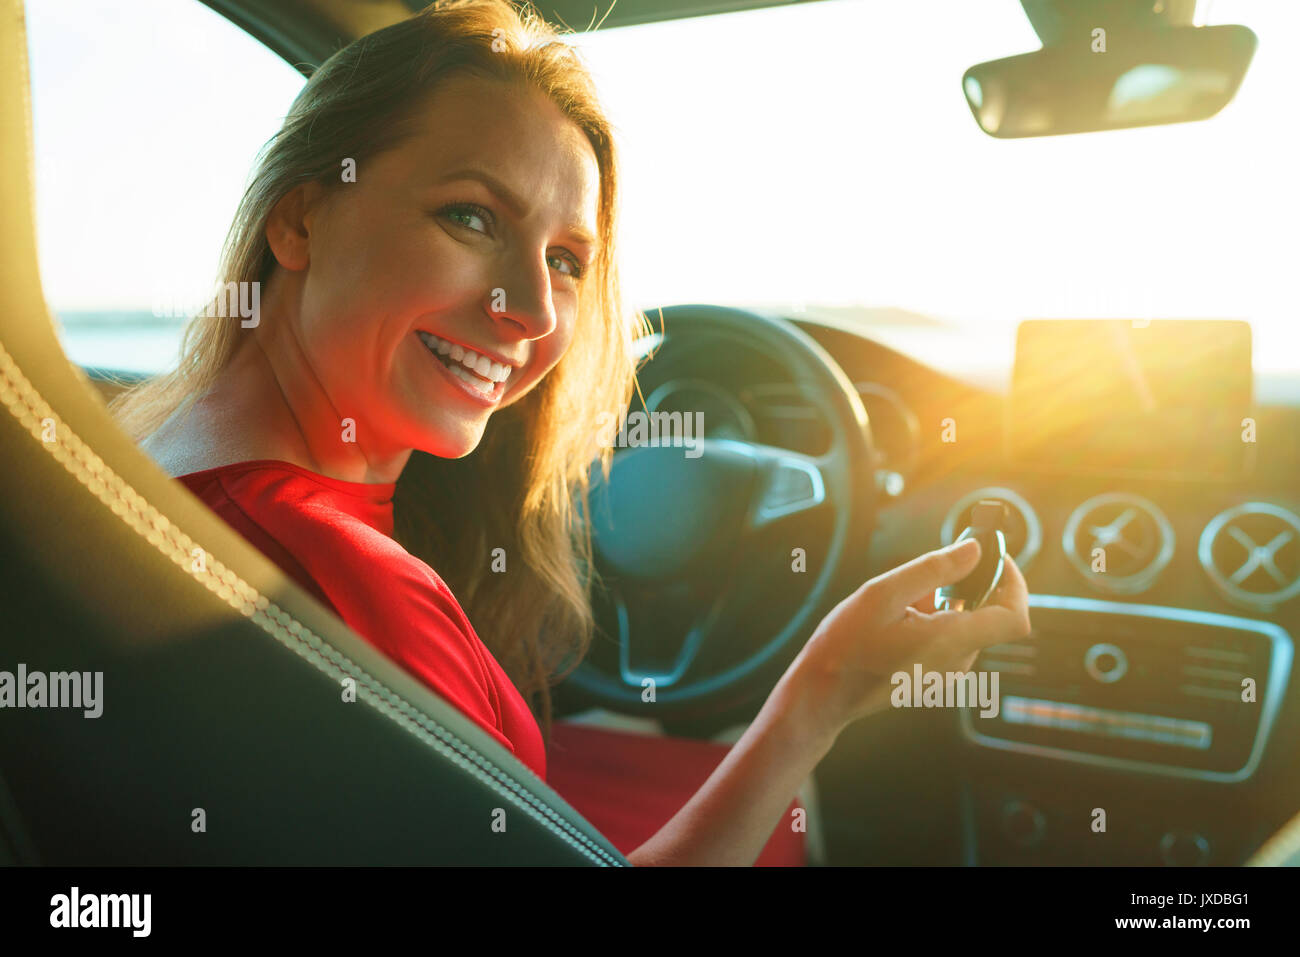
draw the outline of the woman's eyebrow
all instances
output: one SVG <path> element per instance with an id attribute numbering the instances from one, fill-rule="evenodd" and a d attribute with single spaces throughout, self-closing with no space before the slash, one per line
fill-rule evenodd
<path id="1" fill-rule="evenodd" d="M 466 168 L 451 172 L 440 178 L 441 182 L 448 182 L 467 179 L 479 182 L 496 195 L 510 210 L 517 217 L 524 218 L 529 210 L 529 205 L 522 197 L 497 178 L 483 170 L 475 168 Z M 567 231 L 578 241 L 594 249 L 599 245 L 595 235 L 585 226 L 580 223 L 573 223 L 566 227 Z"/>
<path id="2" fill-rule="evenodd" d="M 528 205 L 521 196 L 512 190 L 497 178 L 482 170 L 473 168 L 467 168 L 448 173 L 440 178 L 440 182 L 450 182 L 456 180 L 471 180 L 479 182 L 496 195 L 510 210 L 517 217 L 523 218 L 528 211 Z"/>
<path id="3" fill-rule="evenodd" d="M 584 226 L 580 224 L 573 224 L 567 227 L 567 230 L 572 237 L 580 243 L 589 247 L 593 256 L 599 247 L 599 243 L 596 237 Z"/>

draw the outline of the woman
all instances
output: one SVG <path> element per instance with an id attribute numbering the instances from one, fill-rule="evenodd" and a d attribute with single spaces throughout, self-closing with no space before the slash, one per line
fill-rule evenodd
<path id="1" fill-rule="evenodd" d="M 585 651 L 593 622 L 582 570 L 590 559 L 589 537 L 572 516 L 585 490 L 601 411 L 627 407 L 635 381 L 628 341 L 637 329 L 621 311 L 614 256 L 617 174 L 610 131 L 582 65 L 542 22 L 498 0 L 445 3 L 349 45 L 318 68 L 260 158 L 227 242 L 221 283 L 258 284 L 259 315 L 241 322 L 219 308 L 190 326 L 178 369 L 125 395 L 117 407 L 121 420 L 159 462 L 356 630 L 453 702 L 544 778 L 546 758 L 539 723 L 549 722 L 548 686 Z M 1010 566 L 998 603 L 974 613 L 933 615 L 909 606 L 975 567 L 978 545 L 929 554 L 861 587 L 822 622 L 739 743 L 679 813 L 628 858 L 634 863 L 752 863 L 798 787 L 846 724 L 884 704 L 890 688 L 883 676 L 917 662 L 938 671 L 969 667 L 979 647 L 1028 633 L 1024 579 Z"/>

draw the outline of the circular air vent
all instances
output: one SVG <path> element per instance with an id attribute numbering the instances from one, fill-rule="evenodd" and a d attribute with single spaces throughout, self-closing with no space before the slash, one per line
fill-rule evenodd
<path id="1" fill-rule="evenodd" d="M 1040 522 L 1034 510 L 1024 498 L 1012 490 L 998 487 L 978 489 L 960 498 L 947 513 L 941 531 L 941 545 L 951 544 L 959 533 L 969 525 L 972 508 L 982 499 L 995 499 L 1003 502 L 1007 507 L 1007 519 L 1004 531 L 1008 552 L 1022 571 L 1041 548 L 1042 534 Z"/>
<path id="2" fill-rule="evenodd" d="M 1249 608 L 1267 611 L 1300 593 L 1300 517 L 1282 507 L 1262 502 L 1248 502 L 1222 512 L 1208 523 L 1201 535 L 1198 550 L 1199 561 L 1211 580 L 1227 599 Z"/>
<path id="3" fill-rule="evenodd" d="M 1118 593 L 1136 593 L 1147 589 L 1172 557 L 1175 538 L 1171 524 L 1160 509 L 1147 499 L 1129 493 L 1107 493 L 1089 499 L 1076 508 L 1069 518 L 1063 536 L 1063 547 L 1072 564 L 1093 586 L 1106 591 Z"/>

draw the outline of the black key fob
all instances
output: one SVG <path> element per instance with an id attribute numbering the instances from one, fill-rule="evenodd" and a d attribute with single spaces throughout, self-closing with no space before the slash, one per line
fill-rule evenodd
<path id="1" fill-rule="evenodd" d="M 1006 505 L 997 499 L 985 499 L 978 502 L 972 510 L 971 525 L 964 529 L 955 541 L 974 537 L 980 541 L 981 555 L 976 567 L 969 575 L 955 583 L 936 589 L 934 601 L 936 610 L 973 611 L 981 607 L 996 588 L 1001 579 L 1006 553 L 1005 535 L 1002 529 L 1006 516 Z"/>

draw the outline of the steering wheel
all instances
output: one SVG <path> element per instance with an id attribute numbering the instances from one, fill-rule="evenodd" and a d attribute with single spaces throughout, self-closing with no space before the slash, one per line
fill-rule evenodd
<path id="1" fill-rule="evenodd" d="M 660 717 L 700 714 L 742 702 L 793 658 L 815 626 L 851 536 L 869 536 L 875 513 L 875 455 L 866 413 L 856 390 L 825 349 L 786 319 L 710 305 L 682 305 L 649 312 L 662 318 L 663 340 L 651 362 L 700 356 L 701 348 L 729 363 L 756 354 L 779 368 L 817 411 L 829 431 L 829 448 L 816 457 L 749 441 L 709 437 L 682 444 L 649 443 L 616 451 L 608 481 L 596 471 L 589 505 L 599 601 L 597 619 L 604 637 L 567 680 L 587 702 L 624 713 Z M 783 620 L 770 620 L 761 635 L 737 633 L 737 625 L 756 598 L 805 580 L 797 566 L 802 546 L 811 583 L 795 611 Z"/>

